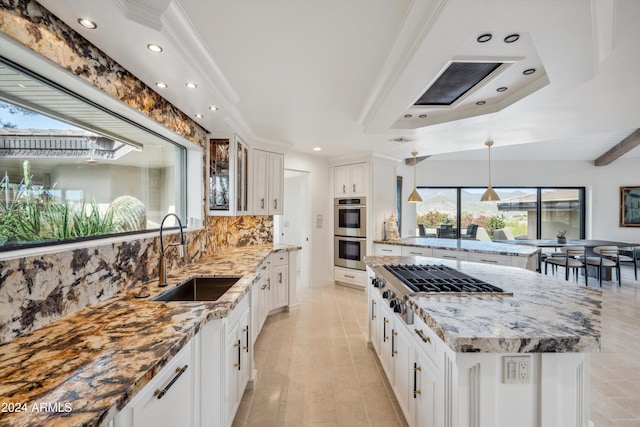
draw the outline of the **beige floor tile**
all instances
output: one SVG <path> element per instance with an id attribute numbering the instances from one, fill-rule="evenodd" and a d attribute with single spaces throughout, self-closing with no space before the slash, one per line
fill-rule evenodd
<path id="1" fill-rule="evenodd" d="M 245 393 L 233 425 L 239 427 L 257 426 L 370 427 L 398 427 L 407 425 L 373 350 L 367 347 L 365 333 L 367 326 L 367 306 L 364 292 L 334 285 L 328 285 L 318 289 L 299 289 L 301 308 L 289 313 L 284 312 L 269 316 L 255 346 L 254 357 L 258 374 L 256 389 Z M 632 269 L 623 268 L 622 288 L 610 282 L 603 282 L 602 352 L 591 355 L 590 367 L 591 383 L 591 419 L 597 427 L 640 427 L 640 282 L 634 280 Z M 590 280 L 590 286 L 598 288 L 597 282 Z"/>

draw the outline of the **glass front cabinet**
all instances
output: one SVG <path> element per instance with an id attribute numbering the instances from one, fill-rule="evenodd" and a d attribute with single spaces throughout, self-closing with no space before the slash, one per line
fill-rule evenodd
<path id="1" fill-rule="evenodd" d="M 207 145 L 207 203 L 209 215 L 236 215 L 248 213 L 249 209 L 248 203 L 249 199 L 248 192 L 249 155 L 250 149 L 236 134 L 232 140 L 223 138 L 209 138 Z"/>

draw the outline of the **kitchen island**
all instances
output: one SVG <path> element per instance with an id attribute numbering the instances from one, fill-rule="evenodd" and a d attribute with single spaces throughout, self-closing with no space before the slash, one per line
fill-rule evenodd
<path id="1" fill-rule="evenodd" d="M 150 301 L 173 286 L 159 288 L 156 279 L 101 303 L 95 304 L 0 346 L 0 400 L 3 406 L 0 415 L 0 426 L 124 426 L 193 425 L 191 421 L 167 417 L 157 422 L 157 415 L 169 410 L 170 415 L 198 419 L 205 425 L 230 425 L 240 396 L 248 379 L 255 376 L 252 367 L 252 347 L 261 325 L 247 324 L 238 335 L 243 344 L 243 372 L 247 368 L 245 382 L 234 389 L 227 385 L 234 379 L 226 372 L 241 372 L 235 365 L 236 348 L 231 346 L 231 357 L 225 357 L 226 339 L 230 336 L 232 345 L 236 343 L 230 319 L 254 320 L 259 317 L 247 315 L 258 311 L 257 303 L 268 290 L 266 282 L 271 263 L 286 265 L 279 259 L 289 260 L 289 266 L 295 272 L 295 257 L 288 258 L 288 253 L 301 248 L 293 246 L 256 245 L 248 247 L 228 248 L 223 253 L 173 271 L 168 278 L 172 286 L 194 277 L 210 276 L 239 277 L 238 281 L 216 301 L 170 302 Z M 150 405 L 155 402 L 165 408 L 154 407 L 156 421 L 148 422 L 143 407 L 128 408 L 150 388 Z M 171 364 L 176 358 L 185 361 L 184 375 L 176 375 Z M 297 294 L 292 290 L 287 296 L 286 309 L 297 305 Z M 158 399 L 154 395 L 154 389 L 166 391 Z M 157 383 L 166 370 L 168 380 Z M 267 297 L 266 303 L 275 301 L 275 297 Z M 172 405 L 172 397 L 178 400 L 177 406 Z M 210 376 L 217 381 L 204 380 Z M 201 397 L 206 405 L 199 403 Z"/>
<path id="2" fill-rule="evenodd" d="M 375 241 L 375 255 L 409 256 L 413 255 L 478 262 L 487 264 L 515 266 L 532 270 L 536 270 L 538 266 L 538 255 L 541 249 L 527 245 L 511 244 L 464 239 L 428 238 L 411 237 L 388 240 Z"/>
<path id="3" fill-rule="evenodd" d="M 589 426 L 589 396 L 588 353 L 600 351 L 601 329 L 600 323 L 601 303 L 600 291 L 517 268 L 422 257 L 367 257 L 366 261 L 370 278 L 376 276 L 374 269 L 386 264 L 439 264 L 501 288 L 504 294 L 430 293 L 409 293 L 403 296 L 408 312 L 413 313 L 413 322 L 407 322 L 396 312 L 401 308 L 383 291 L 391 288 L 378 284 L 368 287 L 369 309 L 369 340 L 377 353 L 407 420 L 411 426 L 544 427 Z"/>

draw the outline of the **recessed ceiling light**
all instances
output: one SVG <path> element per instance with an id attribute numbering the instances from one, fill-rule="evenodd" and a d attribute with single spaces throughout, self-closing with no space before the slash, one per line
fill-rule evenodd
<path id="1" fill-rule="evenodd" d="M 79 18 L 77 22 L 82 26 L 88 29 L 95 29 L 97 28 L 97 24 L 93 21 L 87 18 Z"/>
<path id="2" fill-rule="evenodd" d="M 419 118 L 426 118 L 427 116 L 427 114 L 423 114 L 419 115 Z"/>
<path id="3" fill-rule="evenodd" d="M 218 111 L 218 107 L 214 106 L 211 106 L 210 105 L 209 110 L 214 111 Z"/>
<path id="4" fill-rule="evenodd" d="M 526 75 L 530 75 L 536 72 L 536 69 L 534 68 L 529 68 L 531 69 L 527 69 L 523 71 L 523 74 Z"/>
<path id="5" fill-rule="evenodd" d="M 149 51 L 156 53 L 161 53 L 163 50 L 164 49 L 160 46 L 156 44 L 148 44 L 147 47 Z"/>
<path id="6" fill-rule="evenodd" d="M 197 88 L 197 85 L 196 84 L 191 82 L 187 82 L 186 85 L 186 87 L 192 89 Z"/>
<path id="7" fill-rule="evenodd" d="M 488 33 L 478 36 L 477 41 L 480 43 L 484 43 L 489 41 L 492 39 L 492 35 Z"/>
<path id="8" fill-rule="evenodd" d="M 321 147 L 313 147 L 313 151 L 321 151 Z"/>
<path id="9" fill-rule="evenodd" d="M 194 115 L 196 116 L 194 117 L 199 118 L 203 118 L 204 116 L 204 115 L 199 113 Z"/>
<path id="10" fill-rule="evenodd" d="M 476 105 L 485 105 L 486 103 L 486 101 L 480 101 L 476 102 Z"/>
<path id="11" fill-rule="evenodd" d="M 405 113 L 404 118 L 412 118 L 412 114 L 406 114 Z"/>
<path id="12" fill-rule="evenodd" d="M 519 34 L 512 34 L 505 37 L 504 40 L 505 43 L 511 43 L 515 42 L 520 39 L 518 38 L 520 37 Z"/>
<path id="13" fill-rule="evenodd" d="M 157 87 L 162 88 L 166 88 L 169 86 L 165 83 L 161 82 L 157 82 L 156 85 Z"/>
<path id="14" fill-rule="evenodd" d="M 507 91 L 507 87 L 500 87 L 496 89 L 498 93 L 499 92 L 503 92 Z"/>

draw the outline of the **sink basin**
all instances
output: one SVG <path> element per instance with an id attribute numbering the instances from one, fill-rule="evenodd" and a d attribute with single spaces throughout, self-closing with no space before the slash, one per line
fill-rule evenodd
<path id="1" fill-rule="evenodd" d="M 241 278 L 239 277 L 197 277 L 189 280 L 156 297 L 151 300 L 153 301 L 216 301 Z"/>

